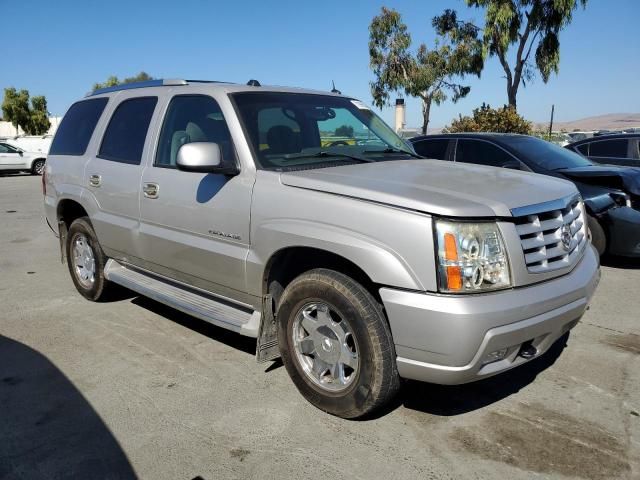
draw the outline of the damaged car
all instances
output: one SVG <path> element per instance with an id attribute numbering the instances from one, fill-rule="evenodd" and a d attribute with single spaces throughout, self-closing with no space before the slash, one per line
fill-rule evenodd
<path id="1" fill-rule="evenodd" d="M 482 133 L 462 133 L 422 136 L 410 139 L 416 152 L 427 158 L 485 165 L 533 172 L 569 180 L 576 185 L 585 203 L 592 242 L 600 254 L 608 254 L 630 257 L 640 257 L 640 168 L 598 164 L 576 153 L 536 137 L 516 134 Z"/>

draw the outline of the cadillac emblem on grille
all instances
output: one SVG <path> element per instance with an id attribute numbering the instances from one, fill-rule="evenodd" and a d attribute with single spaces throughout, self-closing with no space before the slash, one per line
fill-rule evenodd
<path id="1" fill-rule="evenodd" d="M 569 250 L 571 246 L 572 236 L 570 225 L 566 224 L 562 226 L 561 232 L 560 234 L 562 247 L 567 251 Z"/>

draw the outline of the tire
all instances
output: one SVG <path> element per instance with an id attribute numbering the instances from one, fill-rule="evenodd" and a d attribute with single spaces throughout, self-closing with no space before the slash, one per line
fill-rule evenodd
<path id="1" fill-rule="evenodd" d="M 33 162 L 30 173 L 33 175 L 37 175 L 41 176 L 43 173 L 45 165 L 45 160 L 43 159 L 38 159 Z"/>
<path id="2" fill-rule="evenodd" d="M 104 276 L 104 269 L 107 259 L 102 250 L 92 226 L 88 217 L 82 217 L 75 220 L 68 229 L 65 247 L 66 251 L 67 263 L 72 280 L 78 292 L 88 300 L 95 301 L 105 298 L 112 286 Z"/>
<path id="3" fill-rule="evenodd" d="M 607 240 L 606 235 L 604 230 L 598 221 L 594 217 L 587 215 L 588 220 L 589 236 L 592 244 L 598 252 L 599 256 L 603 256 L 605 254 L 607 245 Z"/>
<path id="4" fill-rule="evenodd" d="M 279 345 L 283 362 L 292 380 L 300 392 L 311 404 L 324 411 L 343 418 L 357 418 L 371 413 L 388 403 L 397 394 L 400 384 L 393 341 L 389 327 L 381 307 L 366 289 L 346 275 L 328 269 L 315 269 L 298 276 L 285 289 L 276 313 Z"/>

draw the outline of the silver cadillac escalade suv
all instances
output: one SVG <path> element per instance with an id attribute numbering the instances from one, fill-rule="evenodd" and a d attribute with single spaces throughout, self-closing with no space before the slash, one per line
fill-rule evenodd
<path id="1" fill-rule="evenodd" d="M 542 354 L 577 323 L 585 311 L 600 277 L 598 259 L 589 241 L 582 201 L 572 183 L 545 176 L 477 165 L 423 160 L 362 102 L 339 94 L 287 88 L 185 80 L 158 80 L 94 91 L 70 107 L 52 143 L 43 180 L 47 221 L 58 238 L 76 289 L 89 300 L 101 300 L 115 283 L 211 323 L 257 339 L 257 360 L 263 361 L 281 357 L 292 380 L 305 398 L 322 410 L 348 419 L 364 415 L 387 403 L 398 390 L 401 378 L 444 384 L 466 383 L 506 371 Z"/>

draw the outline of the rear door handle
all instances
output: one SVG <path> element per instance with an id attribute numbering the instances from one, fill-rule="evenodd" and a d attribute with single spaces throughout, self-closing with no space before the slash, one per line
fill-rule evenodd
<path id="1" fill-rule="evenodd" d="M 99 175 L 94 174 L 90 176 L 89 180 L 89 184 L 94 187 L 99 187 L 101 184 L 101 176 Z"/>
<path id="2" fill-rule="evenodd" d="M 143 186 L 143 190 L 144 196 L 151 199 L 155 199 L 158 198 L 159 192 L 159 185 L 155 183 L 144 183 Z"/>

